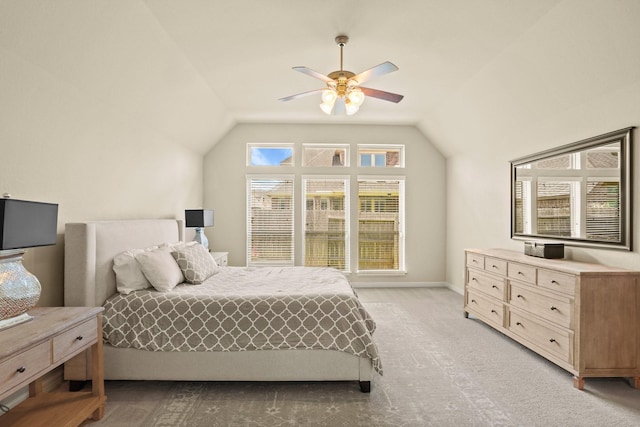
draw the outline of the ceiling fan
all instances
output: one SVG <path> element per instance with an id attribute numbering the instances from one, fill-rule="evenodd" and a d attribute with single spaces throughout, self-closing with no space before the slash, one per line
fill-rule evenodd
<path id="1" fill-rule="evenodd" d="M 334 39 L 340 48 L 340 70 L 331 72 L 327 76 L 303 66 L 292 67 L 293 69 L 316 78 L 325 82 L 327 87 L 293 95 L 278 99 L 283 102 L 322 92 L 322 101 L 320 107 L 324 113 L 333 115 L 344 114 L 351 115 L 357 112 L 360 106 L 364 102 L 365 96 L 368 96 L 396 103 L 403 99 L 403 95 L 383 91 L 360 86 L 363 83 L 373 78 L 398 70 L 397 66 L 387 61 L 358 74 L 343 69 L 343 49 L 348 41 L 348 36 L 340 35 Z"/>

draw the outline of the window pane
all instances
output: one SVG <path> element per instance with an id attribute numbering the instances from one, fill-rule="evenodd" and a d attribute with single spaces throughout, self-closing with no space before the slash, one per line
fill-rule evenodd
<path id="1" fill-rule="evenodd" d="M 343 167 L 348 165 L 348 153 L 346 147 L 330 146 L 305 146 L 303 149 L 303 166 L 312 167 Z"/>
<path id="2" fill-rule="evenodd" d="M 261 144 L 248 144 L 248 152 L 249 156 L 248 163 L 249 166 L 293 166 L 293 147 L 285 145 L 277 146 L 273 146 Z"/>
<path id="3" fill-rule="evenodd" d="M 348 181 L 344 179 L 304 179 L 304 190 L 306 203 L 305 220 L 305 266 L 325 266 L 332 267 L 345 271 L 349 270 L 347 233 L 348 215 L 345 210 L 346 202 L 346 190 Z"/>
<path id="4" fill-rule="evenodd" d="M 571 212 L 571 183 L 565 182 L 537 182 L 537 232 L 542 235 L 559 236 L 571 236 L 572 225 Z"/>
<path id="5" fill-rule="evenodd" d="M 402 201 L 401 182 L 396 180 L 383 181 L 379 180 L 367 180 L 359 179 L 358 184 L 359 211 L 358 216 L 358 270 L 399 270 L 401 265 L 402 227 L 401 205 Z"/>
<path id="6" fill-rule="evenodd" d="M 294 229 L 293 178 L 248 178 L 247 221 L 247 245 L 248 251 L 247 255 L 248 265 L 265 264 L 292 265 L 294 260 Z"/>
<path id="7" fill-rule="evenodd" d="M 620 222 L 620 187 L 619 182 L 589 181 L 587 185 L 586 216 L 586 227 L 587 239 L 594 239 L 615 242 L 619 242 L 621 237 Z"/>
<path id="8" fill-rule="evenodd" d="M 618 169 L 620 166 L 620 143 L 618 142 L 607 146 L 599 147 L 586 151 L 587 159 L 587 169 Z"/>
<path id="9" fill-rule="evenodd" d="M 360 162 L 359 166 L 364 167 L 404 167 L 403 156 L 404 158 L 404 146 L 400 145 L 394 145 L 390 146 L 386 145 L 358 145 L 358 157 Z"/>

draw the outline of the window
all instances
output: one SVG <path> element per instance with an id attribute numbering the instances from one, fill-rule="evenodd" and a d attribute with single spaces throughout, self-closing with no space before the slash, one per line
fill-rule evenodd
<path id="1" fill-rule="evenodd" d="M 247 144 L 247 166 L 293 166 L 293 161 L 294 151 L 293 144 L 265 144 L 254 143 L 250 144 Z"/>
<path id="2" fill-rule="evenodd" d="M 303 177 L 303 196 L 305 201 L 304 220 L 304 242 L 305 266 L 322 266 L 333 267 L 343 271 L 349 271 L 349 255 L 348 226 L 349 222 L 348 207 L 348 198 L 349 178 L 331 177 Z"/>
<path id="3" fill-rule="evenodd" d="M 358 177 L 358 199 L 359 203 L 358 216 L 358 271 L 378 271 L 382 270 L 393 271 L 404 270 L 403 254 L 404 242 L 404 179 L 374 179 L 366 177 Z"/>
<path id="4" fill-rule="evenodd" d="M 302 165 L 306 167 L 344 167 L 349 166 L 348 145 L 314 144 L 304 144 L 303 148 Z"/>
<path id="5" fill-rule="evenodd" d="M 266 264 L 293 265 L 294 259 L 294 176 L 271 176 L 265 177 L 247 176 L 247 265 L 262 265 Z"/>
<path id="6" fill-rule="evenodd" d="M 360 167 L 404 167 L 404 147 L 401 145 L 358 145 L 358 162 Z"/>
<path id="7" fill-rule="evenodd" d="M 315 175 L 299 173 L 300 164 L 286 163 L 293 159 L 293 145 L 287 154 L 286 161 L 278 160 L 272 163 L 299 166 L 289 175 L 276 173 L 247 175 L 247 265 L 296 265 L 332 267 L 342 271 L 375 274 L 396 274 L 404 272 L 404 177 L 402 173 L 391 176 L 388 171 L 378 171 L 377 175 L 355 175 L 356 167 L 348 167 L 349 145 L 304 144 L 301 159 L 308 172 L 314 171 Z M 374 165 L 378 162 L 385 167 L 401 167 L 404 154 L 404 145 L 358 146 L 358 153 L 364 155 L 366 151 Z M 268 149 L 280 149 L 283 145 L 248 144 L 248 154 L 254 150 L 262 154 L 269 153 Z M 302 250 L 293 248 L 296 237 L 302 244 Z M 248 171 L 265 170 L 250 165 Z M 294 219 L 301 222 L 294 231 Z M 315 168 L 324 168 L 320 175 Z M 357 227 L 357 233 L 350 232 Z"/>

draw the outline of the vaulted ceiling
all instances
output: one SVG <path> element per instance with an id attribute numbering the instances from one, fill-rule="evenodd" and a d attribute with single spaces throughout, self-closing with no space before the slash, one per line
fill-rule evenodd
<path id="1" fill-rule="evenodd" d="M 208 0 L 55 1 L 0 1 L 0 48 L 3 55 L 13 55 L 40 67 L 43 71 L 153 127 L 169 137 L 204 153 L 237 122 L 309 123 L 408 124 L 417 126 L 446 156 L 465 150 L 470 138 L 482 136 L 488 122 L 515 134 L 525 121 L 539 123 L 552 120 L 553 114 L 639 82 L 640 2 L 593 0 L 343 0 L 339 1 L 253 0 L 216 1 Z M 301 64 L 324 74 L 339 69 L 339 50 L 333 39 L 341 33 L 351 38 L 344 51 L 344 67 L 357 73 L 387 60 L 396 64 L 400 70 L 369 81 L 366 86 L 406 95 L 399 105 L 369 98 L 356 115 L 348 117 L 327 116 L 318 109 L 319 96 L 311 96 L 284 103 L 277 98 L 322 87 L 322 82 L 290 69 Z"/>

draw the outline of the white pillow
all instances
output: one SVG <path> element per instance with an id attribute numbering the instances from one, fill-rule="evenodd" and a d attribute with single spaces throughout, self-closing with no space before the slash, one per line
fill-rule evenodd
<path id="1" fill-rule="evenodd" d="M 178 265 L 172 255 L 170 247 L 161 247 L 155 250 L 142 252 L 136 255 L 136 259 L 143 273 L 146 278 L 156 290 L 163 292 L 170 291 L 177 285 L 184 282 L 184 277 Z"/>
<path id="2" fill-rule="evenodd" d="M 207 249 L 200 244 L 195 244 L 178 248 L 171 252 L 182 272 L 187 282 L 193 284 L 199 284 L 203 282 L 208 278 L 218 272 L 218 267 L 215 261 Z"/>
<path id="3" fill-rule="evenodd" d="M 126 251 L 115 256 L 113 260 L 113 268 L 116 278 L 117 291 L 124 294 L 127 294 L 133 291 L 146 289 L 151 287 L 151 285 L 144 275 L 140 268 L 139 264 L 136 260 L 136 255 L 144 252 L 153 250 L 159 248 L 156 246 L 144 249 L 134 249 Z"/>

